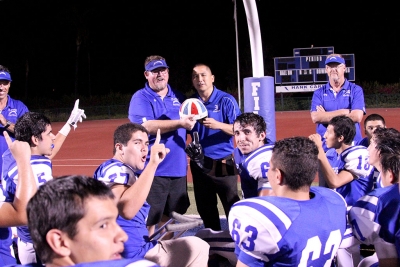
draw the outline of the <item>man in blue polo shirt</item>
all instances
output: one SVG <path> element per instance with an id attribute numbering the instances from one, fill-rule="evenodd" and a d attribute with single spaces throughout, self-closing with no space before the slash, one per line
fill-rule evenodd
<path id="1" fill-rule="evenodd" d="M 158 167 L 147 200 L 151 207 L 149 213 L 147 221 L 150 236 L 154 230 L 156 224 L 162 224 L 169 220 L 169 214 L 173 211 L 183 214 L 186 212 L 190 204 L 187 192 L 187 184 L 186 180 L 187 170 L 187 157 L 185 152 L 186 138 L 187 135 L 186 130 L 191 130 L 196 122 L 191 115 L 181 119 L 179 115 L 179 110 L 181 103 L 185 100 L 185 96 L 177 91 L 171 88 L 168 83 L 169 77 L 169 68 L 164 58 L 158 55 L 153 55 L 146 58 L 144 65 L 145 69 L 144 75 L 147 80 L 145 87 L 137 91 L 132 97 L 129 108 L 129 121 L 143 125 L 149 133 L 149 150 L 154 143 L 158 128 L 161 132 L 161 142 L 171 151 L 169 156 Z M 146 166 L 149 160 L 147 155 Z"/>
<path id="2" fill-rule="evenodd" d="M 0 173 L 1 175 L 2 162 L 2 158 L 1 156 L 8 148 L 5 138 L 3 134 L 3 131 L 7 130 L 11 138 L 14 140 L 14 127 L 17 120 L 19 118 L 29 110 L 26 105 L 20 101 L 12 98 L 8 95 L 11 84 L 12 79 L 11 78 L 10 71 L 4 66 L 0 65 Z"/>
<path id="3" fill-rule="evenodd" d="M 224 209 L 227 218 L 230 210 L 230 209 L 235 202 L 239 200 L 237 185 L 238 180 L 232 156 L 234 150 L 233 139 L 233 124 L 236 118 L 242 113 L 237 102 L 233 96 L 216 88 L 213 84 L 214 80 L 214 76 L 208 66 L 204 64 L 198 64 L 194 66 L 192 73 L 192 81 L 193 85 L 197 91 L 192 97 L 197 98 L 203 102 L 208 111 L 208 117 L 195 125 L 192 132 L 198 132 L 200 143 L 204 151 L 204 159 L 205 165 L 210 165 L 208 172 L 198 166 L 195 160 L 190 160 L 190 166 L 193 178 L 193 183 L 195 198 L 197 209 L 204 223 L 205 228 L 210 228 L 216 231 L 221 230 L 219 214 L 217 205 L 218 201 L 217 194 Z"/>
<path id="4" fill-rule="evenodd" d="M 356 134 L 354 138 L 355 144 L 362 140 L 360 124 L 364 115 L 366 114 L 363 90 L 360 86 L 350 82 L 345 78 L 346 66 L 344 58 L 339 54 L 330 54 L 325 61 L 326 68 L 326 72 L 329 78 L 329 82 L 320 88 L 313 92 L 311 107 L 311 118 L 313 122 L 317 124 L 316 132 L 322 137 L 323 147 L 325 152 L 328 151 L 323 137 L 329 121 L 335 116 L 344 115 L 350 117 L 356 125 Z"/>

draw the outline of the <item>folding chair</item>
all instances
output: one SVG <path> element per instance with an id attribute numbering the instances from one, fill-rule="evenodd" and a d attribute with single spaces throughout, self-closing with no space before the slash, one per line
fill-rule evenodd
<path id="1" fill-rule="evenodd" d="M 154 232 L 149 238 L 150 240 L 154 240 L 157 236 L 157 240 L 162 240 L 165 235 L 169 232 L 178 232 L 180 233 L 174 235 L 173 239 L 177 238 L 181 236 L 186 232 L 189 230 L 199 226 L 203 225 L 203 221 L 200 219 L 187 216 L 180 214 L 176 212 L 172 212 L 170 215 L 171 220 L 169 220 L 163 225 Z"/>

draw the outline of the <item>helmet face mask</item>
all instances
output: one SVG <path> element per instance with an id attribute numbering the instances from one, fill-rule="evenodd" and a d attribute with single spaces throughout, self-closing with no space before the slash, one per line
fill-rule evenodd
<path id="1" fill-rule="evenodd" d="M 191 115 L 195 115 L 193 119 L 198 121 L 201 123 L 208 116 L 208 112 L 206 108 L 202 102 L 199 99 L 195 98 L 189 98 L 182 103 L 180 107 L 179 114 L 181 118 L 186 117 Z"/>

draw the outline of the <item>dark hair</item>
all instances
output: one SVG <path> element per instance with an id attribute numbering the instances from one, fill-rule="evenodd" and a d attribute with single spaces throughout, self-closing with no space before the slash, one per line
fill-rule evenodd
<path id="1" fill-rule="evenodd" d="M 42 140 L 41 134 L 46 131 L 46 127 L 51 124 L 50 119 L 43 114 L 35 112 L 27 112 L 20 117 L 17 121 L 14 128 L 15 136 L 16 140 L 28 142 L 31 146 L 33 145 L 32 140 L 32 135 L 40 140 Z"/>
<path id="2" fill-rule="evenodd" d="M 115 146 L 118 142 L 119 143 L 125 146 L 127 145 L 128 141 L 132 138 L 132 134 L 138 131 L 140 131 L 144 132 L 148 135 L 150 134 L 149 133 L 145 127 L 140 124 L 130 122 L 119 126 L 117 128 L 114 132 L 114 143 L 113 154 L 115 154 L 116 150 Z"/>
<path id="3" fill-rule="evenodd" d="M 258 137 L 262 132 L 266 133 L 266 123 L 263 117 L 259 115 L 252 112 L 246 112 L 241 114 L 235 119 L 234 123 L 238 123 L 243 127 L 249 126 L 253 127 Z M 264 142 L 265 144 L 265 139 Z"/>
<path id="4" fill-rule="evenodd" d="M 354 123 L 349 117 L 345 116 L 335 116 L 337 117 L 333 117 L 329 122 L 329 125 L 332 125 L 334 130 L 335 136 L 338 137 L 343 136 L 344 140 L 342 141 L 346 144 L 349 145 L 352 143 L 356 133 L 356 128 Z"/>
<path id="5" fill-rule="evenodd" d="M 93 197 L 101 199 L 114 199 L 114 196 L 110 188 L 102 182 L 87 176 L 75 175 L 71 176 L 64 176 L 51 180 L 39 187 L 37 192 L 28 203 L 27 207 L 28 225 L 35 249 L 43 263 L 50 262 L 54 256 L 53 251 L 46 240 L 47 233 L 52 229 L 57 229 L 67 234 L 72 239 L 77 233 L 77 223 L 86 215 L 85 202 L 88 198 Z"/>
<path id="6" fill-rule="evenodd" d="M 366 126 L 367 122 L 372 121 L 382 121 L 383 125 L 385 125 L 385 120 L 381 115 L 377 114 L 373 113 L 375 114 L 371 114 L 365 118 L 364 123 L 364 129 Z"/>
<path id="7" fill-rule="evenodd" d="M 318 149 L 314 142 L 305 137 L 293 137 L 277 141 L 274 146 L 272 154 L 271 161 L 275 168 L 279 169 L 284 175 L 284 182 L 290 189 L 295 191 L 305 186 L 310 186 L 315 178 L 318 168 Z"/>
<path id="8" fill-rule="evenodd" d="M 146 67 L 146 65 L 150 62 L 154 60 L 165 60 L 165 58 L 161 56 L 157 55 L 152 55 L 150 56 L 149 56 L 146 58 L 144 63 L 144 67 Z"/>
<path id="9" fill-rule="evenodd" d="M 400 156 L 399 154 L 385 153 L 381 153 L 380 156 L 380 161 L 382 169 L 381 172 L 383 173 L 389 171 L 393 172 L 394 179 L 394 183 L 395 183 L 399 182 L 400 168 Z"/>
<path id="10" fill-rule="evenodd" d="M 400 132 L 397 130 L 393 128 L 376 128 L 373 134 L 373 139 L 376 145 L 376 148 L 379 152 L 379 154 L 386 153 L 396 154 L 400 155 Z"/>

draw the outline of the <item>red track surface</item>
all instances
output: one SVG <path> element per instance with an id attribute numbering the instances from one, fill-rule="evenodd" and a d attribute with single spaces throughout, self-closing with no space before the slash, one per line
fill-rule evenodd
<path id="1" fill-rule="evenodd" d="M 82 123 L 78 123 L 78 127 L 75 132 L 72 130 L 64 143 L 62 148 L 53 160 L 53 173 L 54 177 L 70 174 L 82 174 L 92 176 L 99 164 L 113 156 L 113 133 L 117 126 L 130 121 L 127 119 L 115 119 L 111 120 L 103 120 L 85 121 Z M 315 126 L 311 120 L 309 111 L 287 111 L 285 112 L 276 112 L 276 136 L 278 140 L 284 138 L 294 136 L 307 136 L 315 132 Z M 385 118 L 387 126 L 399 129 L 400 121 L 400 108 L 387 109 L 383 108 L 381 109 L 367 109 L 368 114 L 377 113 L 381 115 Z M 53 132 L 56 133 L 65 124 L 57 122 L 52 124 Z M 191 182 L 191 175 L 189 169 L 188 174 L 188 181 Z"/>

